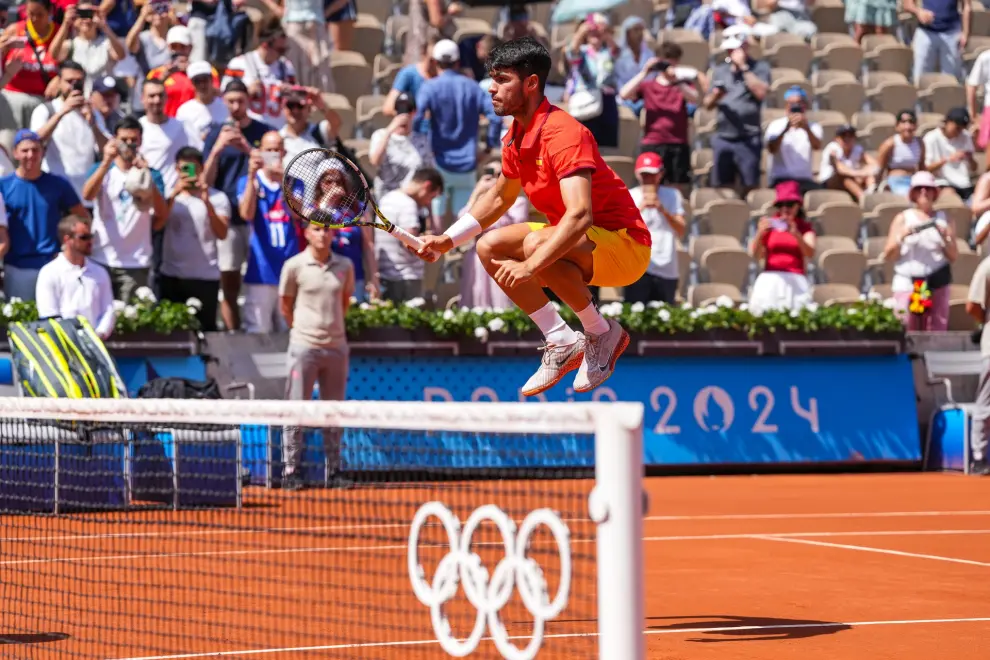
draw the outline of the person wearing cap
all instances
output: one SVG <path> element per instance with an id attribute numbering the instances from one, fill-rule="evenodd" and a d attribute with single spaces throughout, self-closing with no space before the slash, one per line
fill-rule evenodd
<path id="1" fill-rule="evenodd" d="M 172 26 L 179 22 L 169 2 L 167 12 L 160 12 L 157 8 L 167 6 L 160 3 L 149 1 L 142 6 L 137 20 L 127 33 L 125 44 L 131 60 L 138 64 L 136 82 L 131 94 L 131 110 L 138 114 L 142 109 L 142 86 L 145 76 L 151 71 L 168 64 L 171 59 L 171 52 L 167 42 L 167 35 Z"/>
<path id="2" fill-rule="evenodd" d="M 297 79 L 295 68 L 286 55 L 289 49 L 287 36 L 279 24 L 275 22 L 263 30 L 259 38 L 259 44 L 256 49 L 234 58 L 228 63 L 223 83 L 223 89 L 233 79 L 240 79 L 248 88 L 250 99 L 248 114 L 254 119 L 279 129 L 286 124 L 283 112 L 283 94 L 291 87 L 296 85 Z"/>
<path id="3" fill-rule="evenodd" d="M 204 141 L 212 128 L 221 125 L 229 119 L 229 111 L 214 83 L 212 66 L 208 62 L 198 61 L 190 64 L 185 72 L 194 86 L 196 96 L 182 104 L 176 112 L 176 119 L 184 123 L 197 134 Z"/>
<path id="4" fill-rule="evenodd" d="M 861 206 L 867 193 L 875 191 L 877 186 L 876 174 L 880 169 L 873 157 L 867 154 L 858 140 L 855 128 L 847 123 L 837 129 L 835 139 L 822 150 L 818 182 L 828 189 L 847 191 Z"/>
<path id="5" fill-rule="evenodd" d="M 140 152 L 150 167 L 160 172 L 164 180 L 166 192 L 170 193 L 178 182 L 179 176 L 176 166 L 176 156 L 181 149 L 188 146 L 199 148 L 202 144 L 201 138 L 190 126 L 165 114 L 166 95 L 164 82 L 156 79 L 147 79 L 142 88 L 142 104 L 146 112 L 139 120 L 142 127 L 142 141 Z"/>
<path id="6" fill-rule="evenodd" d="M 433 48 L 433 58 L 440 73 L 437 77 L 423 83 L 416 97 L 414 127 L 422 124 L 422 120 L 429 114 L 429 139 L 437 168 L 444 177 L 446 194 L 437 198 L 433 205 L 433 214 L 441 219 L 450 210 L 458 209 L 465 205 L 476 183 L 478 149 L 477 145 L 481 114 L 487 116 L 489 123 L 487 130 L 486 145 L 489 150 L 498 147 L 503 119 L 495 114 L 490 96 L 480 89 L 476 82 L 460 74 L 457 70 L 460 56 L 457 44 L 449 40 L 441 40 Z"/>
<path id="7" fill-rule="evenodd" d="M 87 102 L 83 91 L 85 76 L 81 65 L 71 60 L 61 63 L 59 79 L 59 96 L 51 101 L 39 105 L 32 114 L 30 127 L 40 138 L 45 145 L 44 170 L 67 178 L 78 196 L 82 197 L 82 188 L 97 157 L 107 140 L 91 108 Z"/>
<path id="8" fill-rule="evenodd" d="M 0 111 L 0 128 L 13 129 L 28 127 L 33 110 L 43 101 L 47 91 L 51 89 L 53 94 L 59 66 L 55 56 L 67 34 L 51 17 L 51 0 L 29 0 L 21 6 L 26 16 L 3 31 L 5 43 L 2 54 L 5 85 L 2 89 L 2 101 Z"/>
<path id="9" fill-rule="evenodd" d="M 327 105 L 322 94 L 316 88 L 291 87 L 282 97 L 284 124 L 278 133 L 283 137 L 286 164 L 299 153 L 308 148 L 319 147 L 329 148 L 342 153 L 346 146 L 341 142 L 339 134 L 341 119 L 338 113 Z M 317 123 L 309 122 L 314 110 L 325 118 Z"/>
<path id="10" fill-rule="evenodd" d="M 610 22 L 604 14 L 590 14 L 585 20 L 580 22 L 564 52 L 569 65 L 570 74 L 565 91 L 568 112 L 575 116 L 593 133 L 600 147 L 618 147 L 619 135 L 618 95 L 619 91 L 613 63 L 620 51 L 613 38 Z"/>
<path id="11" fill-rule="evenodd" d="M 641 185 L 629 191 L 651 234 L 652 242 L 650 263 L 644 275 L 637 281 L 624 287 L 624 300 L 628 303 L 657 301 L 671 304 L 675 302 L 678 286 L 679 274 L 677 252 L 678 243 L 686 236 L 687 224 L 684 216 L 683 197 L 677 188 L 659 185 L 664 178 L 664 160 L 653 152 L 645 152 L 639 155 L 635 164 L 635 173 Z"/>
<path id="12" fill-rule="evenodd" d="M 170 62 L 150 71 L 147 76 L 146 80 L 160 80 L 166 85 L 166 97 L 165 114 L 170 117 L 175 117 L 179 107 L 189 100 L 195 98 L 196 92 L 195 87 L 187 74 L 187 70 L 190 63 L 190 53 L 192 49 L 192 38 L 188 27 L 177 25 L 168 29 L 167 42 L 170 52 Z M 220 81 L 219 73 L 211 66 L 211 73 L 215 86 L 219 87 Z"/>
<path id="13" fill-rule="evenodd" d="M 891 192 L 907 196 L 911 186 L 911 178 L 914 173 L 925 169 L 926 158 L 924 142 L 917 135 L 917 116 L 913 110 L 902 110 L 897 115 L 894 135 L 882 142 L 878 150 L 878 162 L 880 169 L 879 179 L 883 182 L 886 177 L 886 185 Z"/>
<path id="14" fill-rule="evenodd" d="M 279 18 L 288 40 L 287 58 L 295 65 L 298 83 L 303 86 L 316 88 L 326 93 L 331 93 L 335 91 L 330 65 L 331 57 L 329 36 L 325 14 L 324 0 L 296 0 L 281 2 L 274 0 L 262 0 L 266 7 L 275 17 Z"/>
<path id="15" fill-rule="evenodd" d="M 972 0 L 903 0 L 903 11 L 914 15 L 918 23 L 911 40 L 913 55 L 913 82 L 920 87 L 922 75 L 936 71 L 936 62 L 941 73 L 948 74 L 961 81 L 964 77 L 963 56 L 969 39 L 972 19 Z"/>
<path id="16" fill-rule="evenodd" d="M 807 263 L 815 253 L 816 234 L 812 226 L 807 220 L 803 208 L 803 196 L 797 181 L 786 181 L 776 186 L 775 215 L 761 219 L 758 224 L 757 233 L 750 242 L 749 251 L 754 260 L 763 262 L 764 267 L 751 288 L 749 303 L 752 310 L 757 313 L 772 309 L 798 310 L 811 302 L 811 285 L 806 274 Z"/>
<path id="17" fill-rule="evenodd" d="M 908 196 L 913 207 L 898 214 L 892 221 L 883 255 L 884 261 L 894 261 L 894 275 L 891 283 L 895 304 L 894 310 L 901 317 L 908 331 L 946 331 L 948 327 L 950 290 L 952 279 L 951 265 L 958 255 L 958 246 L 954 227 L 943 212 L 933 208 L 941 190 L 933 174 L 925 170 L 912 174 Z"/>
<path id="18" fill-rule="evenodd" d="M 91 86 L 91 81 L 111 74 L 116 63 L 126 57 L 126 49 L 123 41 L 109 28 L 97 6 L 87 0 L 83 1 L 67 9 L 63 26 L 68 26 L 75 33 L 72 37 L 63 41 L 56 59 L 63 61 L 70 59 L 83 67 L 87 77 L 87 95 Z"/>
<path id="19" fill-rule="evenodd" d="M 817 188 L 812 169 L 812 154 L 822 148 L 823 130 L 819 123 L 809 121 L 807 114 L 808 101 L 805 91 L 796 85 L 789 88 L 784 95 L 784 103 L 788 114 L 772 121 L 767 126 L 764 137 L 770 157 L 768 180 L 770 187 L 774 187 L 779 183 L 789 180 L 797 181 L 803 192 Z"/>
<path id="20" fill-rule="evenodd" d="M 757 61 L 748 54 L 748 33 L 744 29 L 732 31 L 735 36 L 723 36 L 721 47 L 726 56 L 714 69 L 710 90 L 703 100 L 704 108 L 717 110 L 716 129 L 710 140 L 713 151 L 713 165 L 709 183 L 714 187 L 730 187 L 738 184 L 744 193 L 758 186 L 760 181 L 762 154 L 762 137 L 761 116 L 762 106 L 770 88 L 770 65 L 764 61 Z"/>
<path id="21" fill-rule="evenodd" d="M 377 169 L 374 181 L 375 196 L 379 199 L 388 192 L 401 187 L 420 168 L 433 165 L 431 149 L 422 145 L 422 137 L 412 133 L 412 123 L 415 101 L 406 94 L 400 94 L 395 101 L 396 115 L 386 128 L 376 130 L 372 135 L 369 147 L 369 161 Z"/>
<path id="22" fill-rule="evenodd" d="M 92 88 L 89 98 L 89 104 L 100 130 L 108 139 L 113 133 L 117 123 L 125 116 L 120 110 L 121 96 L 117 79 L 111 76 L 103 76 L 93 81 Z"/>
<path id="23" fill-rule="evenodd" d="M 925 149 L 926 169 L 935 175 L 939 185 L 952 187 L 963 200 L 968 200 L 973 192 L 972 174 L 977 170 L 977 163 L 974 157 L 975 145 L 969 129 L 970 116 L 967 110 L 961 106 L 948 110 L 942 126 L 926 133 L 923 139 Z"/>
<path id="24" fill-rule="evenodd" d="M 15 134 L 13 156 L 18 165 L 16 171 L 0 179 L 0 196 L 6 205 L 9 239 L 9 248 L 4 259 L 4 290 L 8 299 L 15 296 L 29 301 L 34 298 L 38 273 L 60 250 L 57 231 L 59 220 L 69 213 L 88 218 L 89 214 L 68 179 L 42 170 L 44 148 L 40 137 L 32 130 L 22 129 Z M 0 244 L 4 238 L 0 233 Z"/>

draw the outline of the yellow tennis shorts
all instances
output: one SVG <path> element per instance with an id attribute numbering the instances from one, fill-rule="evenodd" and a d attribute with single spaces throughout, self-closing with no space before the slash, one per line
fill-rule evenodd
<path id="1" fill-rule="evenodd" d="M 629 234 L 627 229 L 623 228 L 616 231 L 608 230 L 594 225 L 586 231 L 586 235 L 596 246 L 592 253 L 593 259 L 593 275 L 589 284 L 594 286 L 615 287 L 627 286 L 639 280 L 647 270 L 651 256 L 651 248 L 636 241 Z M 539 222 L 526 222 L 532 231 L 538 231 L 551 225 Z"/>

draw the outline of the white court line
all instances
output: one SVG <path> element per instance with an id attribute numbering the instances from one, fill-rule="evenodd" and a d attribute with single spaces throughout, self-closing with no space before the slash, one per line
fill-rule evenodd
<path id="1" fill-rule="evenodd" d="M 403 523 L 369 523 L 369 524 L 309 526 L 290 526 L 253 529 L 231 529 L 128 532 L 100 534 L 85 534 L 50 536 L 10 537 L 0 537 L 0 542 L 15 542 L 91 540 L 122 538 L 159 538 L 193 536 L 247 535 L 280 532 L 291 532 L 374 529 L 389 529 L 407 526 Z M 950 516 L 990 516 L 990 510 L 963 510 L 959 511 L 857 512 L 744 514 L 716 514 L 648 516 L 643 519 L 647 522 L 707 521 L 728 520 L 780 520 L 890 518 Z M 589 522 L 584 519 L 569 519 L 564 522 Z M 154 524 L 134 520 L 133 524 Z"/>
<path id="2" fill-rule="evenodd" d="M 927 559 L 962 564 L 990 567 L 990 563 L 944 556 L 916 553 L 894 550 L 817 541 L 788 537 L 765 535 L 754 535 L 755 538 L 772 541 L 802 544 L 833 548 L 853 550 L 906 557 Z"/>
<path id="3" fill-rule="evenodd" d="M 990 622 L 990 617 L 972 618 L 899 620 L 834 623 L 824 622 L 752 626 L 673 628 L 658 630 L 644 630 L 643 635 L 670 635 L 756 631 L 769 631 L 795 629 L 849 628 L 856 627 L 894 625 L 912 625 Z M 364 643 L 270 649 L 252 649 L 246 650 L 120 658 L 115 660 L 177 660 L 208 657 L 226 657 L 240 655 L 257 655 L 279 653 L 412 646 L 436 644 L 436 640 L 411 640 L 409 641 Z M 577 638 L 598 637 L 598 632 L 591 633 L 576 633 L 546 634 L 543 638 Z M 531 636 L 509 636 L 510 640 L 528 640 Z M 484 642 L 492 639 L 485 637 Z"/>
<path id="4" fill-rule="evenodd" d="M 408 549 L 408 544 L 394 545 L 338 546 L 303 548 L 280 548 L 237 550 L 225 550 L 167 553 L 126 554 L 9 560 L 0 561 L 0 566 L 139 560 L 147 560 L 215 556 L 275 555 L 332 552 L 346 553 L 376 551 L 403 551 Z M 873 536 L 979 535 L 990 534 L 990 529 L 964 529 L 960 530 L 929 530 L 826 532 L 795 532 L 760 534 L 756 533 L 661 536 L 644 537 L 643 542 L 663 542 L 753 539 L 758 540 L 782 540 L 802 538 Z M 474 543 L 473 546 L 502 546 L 500 541 Z M 571 544 L 595 543 L 595 539 L 571 539 Z M 864 549 L 859 546 L 834 546 Z"/>

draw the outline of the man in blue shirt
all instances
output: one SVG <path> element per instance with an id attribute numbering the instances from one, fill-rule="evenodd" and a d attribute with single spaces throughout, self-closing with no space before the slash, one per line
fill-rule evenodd
<path id="1" fill-rule="evenodd" d="M 283 265 L 290 258 L 299 253 L 302 243 L 282 194 L 283 161 L 285 154 L 282 136 L 273 130 L 262 138 L 260 148 L 250 156 L 248 174 L 238 181 L 237 196 L 239 200 L 240 214 L 253 228 L 249 244 L 249 252 L 245 277 L 245 303 L 242 313 L 244 329 L 247 333 L 267 334 L 275 330 L 282 332 L 288 331 L 288 326 L 279 309 L 278 286 Z"/>
<path id="2" fill-rule="evenodd" d="M 230 114 L 229 122 L 213 128 L 206 137 L 203 153 L 208 155 L 204 168 L 206 182 L 226 194 L 233 212 L 227 237 L 219 243 L 219 263 L 223 296 L 221 315 L 228 330 L 235 330 L 240 328 L 240 316 L 237 303 L 241 285 L 241 271 L 247 258 L 250 228 L 239 214 L 238 181 L 248 173 L 250 155 L 253 149 L 258 149 L 263 136 L 274 128 L 248 116 L 249 99 L 247 87 L 241 80 L 236 79 L 229 82 L 224 89 L 223 98 Z"/>
<path id="3" fill-rule="evenodd" d="M 935 71 L 936 60 L 939 72 L 949 74 L 961 80 L 964 74 L 962 57 L 970 35 L 972 5 L 971 0 L 904 0 L 903 11 L 915 15 L 919 24 L 912 38 L 912 45 L 914 56 L 913 69 L 914 83 L 920 86 L 921 75 Z"/>
<path id="4" fill-rule="evenodd" d="M 444 178 L 447 195 L 437 198 L 432 205 L 434 215 L 443 217 L 451 204 L 453 209 L 464 208 L 476 184 L 477 155 L 477 138 L 481 114 L 485 114 L 488 119 L 487 148 L 491 150 L 500 144 L 502 120 L 495 112 L 489 94 L 482 90 L 477 82 L 458 72 L 460 53 L 456 43 L 447 39 L 437 42 L 433 49 L 433 58 L 440 72 L 439 76 L 422 84 L 416 98 L 417 113 L 413 124 L 416 128 L 428 111 L 430 119 L 430 136 L 436 164 Z"/>
<path id="5" fill-rule="evenodd" d="M 0 194 L 6 206 L 10 248 L 5 257 L 4 291 L 8 299 L 15 297 L 27 300 L 34 300 L 38 275 L 41 269 L 59 253 L 61 245 L 58 235 L 58 224 L 63 217 L 70 214 L 86 218 L 90 217 L 68 179 L 41 171 L 44 152 L 39 136 L 31 130 L 23 129 L 16 133 L 14 141 L 14 158 L 19 164 L 14 173 L 0 178 Z"/>

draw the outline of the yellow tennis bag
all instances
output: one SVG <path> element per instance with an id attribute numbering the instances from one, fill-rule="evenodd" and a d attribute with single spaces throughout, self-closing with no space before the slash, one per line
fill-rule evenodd
<path id="1" fill-rule="evenodd" d="M 126 388 L 113 360 L 86 317 L 79 317 L 71 319 L 54 318 L 31 322 L 13 323 L 7 328 L 15 382 L 22 396 L 61 398 L 127 398 Z"/>

